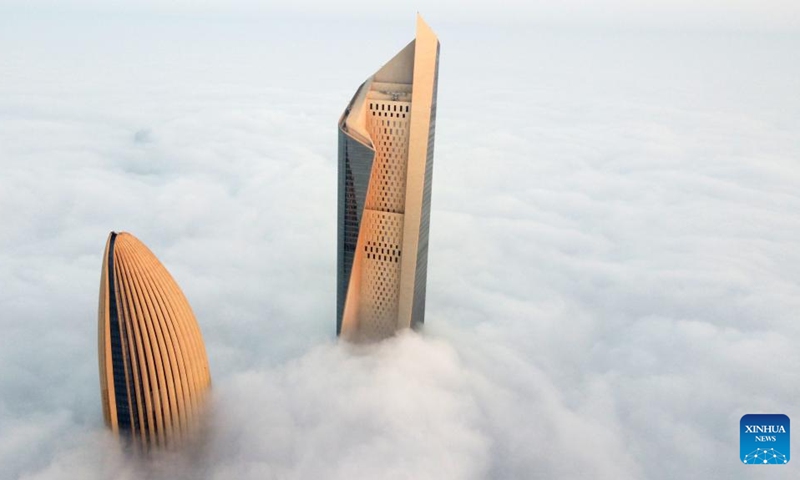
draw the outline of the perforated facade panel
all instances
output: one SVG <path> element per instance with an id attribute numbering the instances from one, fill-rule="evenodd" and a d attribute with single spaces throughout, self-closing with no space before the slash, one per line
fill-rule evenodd
<path id="1" fill-rule="evenodd" d="M 359 314 L 360 327 L 364 335 L 370 338 L 390 336 L 396 331 L 400 270 L 400 247 L 402 239 L 403 214 L 366 210 L 363 218 L 364 238 L 362 256 L 362 280 L 360 290 L 361 308 Z"/>
<path id="2" fill-rule="evenodd" d="M 366 205 L 366 209 L 399 213 L 404 212 L 405 204 L 406 175 L 408 156 L 409 124 L 410 117 L 409 110 L 410 102 L 391 101 L 373 99 L 368 96 L 369 113 L 367 123 L 375 151 L 375 158 L 372 171 L 374 176 L 371 180 Z"/>

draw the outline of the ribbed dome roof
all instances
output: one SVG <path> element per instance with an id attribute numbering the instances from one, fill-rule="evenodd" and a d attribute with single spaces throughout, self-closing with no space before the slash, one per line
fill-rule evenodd
<path id="1" fill-rule="evenodd" d="M 107 241 L 103 263 L 99 303 L 99 362 L 102 402 L 105 422 L 115 432 L 126 433 L 148 445 L 170 444 L 186 435 L 196 425 L 201 407 L 210 385 L 208 361 L 201 333 L 189 303 L 174 279 L 150 250 L 132 234 L 111 232 Z"/>

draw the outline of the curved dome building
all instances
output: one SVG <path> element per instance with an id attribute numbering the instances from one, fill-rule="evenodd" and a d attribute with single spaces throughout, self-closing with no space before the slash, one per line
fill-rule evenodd
<path id="1" fill-rule="evenodd" d="M 168 445 L 184 437 L 197 426 L 200 411 L 211 384 L 207 357 L 201 333 L 189 303 L 173 278 L 151 251 L 132 234 L 110 232 L 105 249 L 101 278 L 98 319 L 99 365 L 102 405 L 105 422 L 115 433 L 126 435 L 146 445 Z"/>

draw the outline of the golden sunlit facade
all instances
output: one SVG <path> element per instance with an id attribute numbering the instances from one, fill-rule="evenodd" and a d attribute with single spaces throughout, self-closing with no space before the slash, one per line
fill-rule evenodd
<path id="1" fill-rule="evenodd" d="M 211 383 L 207 357 L 201 333 L 189 303 L 167 270 L 147 247 L 131 234 L 111 232 L 106 243 L 101 278 L 98 319 L 99 364 L 102 404 L 105 423 L 115 432 L 129 436 L 144 445 L 171 445 L 188 436 L 198 425 L 201 411 Z"/>
<path id="2" fill-rule="evenodd" d="M 439 51 L 438 38 L 422 18 L 417 16 L 416 38 L 371 77 L 361 85 L 339 121 L 339 171 L 337 333 L 349 339 L 378 339 L 390 336 L 400 329 L 421 325 L 424 321 L 428 244 Z"/>

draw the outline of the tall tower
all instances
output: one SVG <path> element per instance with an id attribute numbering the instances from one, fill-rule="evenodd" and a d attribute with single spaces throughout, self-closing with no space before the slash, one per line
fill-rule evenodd
<path id="1" fill-rule="evenodd" d="M 131 234 L 110 232 L 103 259 L 99 299 L 98 320 L 99 364 L 102 406 L 105 423 L 116 433 L 133 438 L 136 443 L 147 446 L 175 444 L 198 426 L 199 414 L 210 386 L 210 376 L 206 353 L 200 330 L 187 300 L 171 275 L 147 247 Z"/>
<path id="2" fill-rule="evenodd" d="M 439 52 L 438 38 L 418 14 L 417 19 L 416 38 L 359 87 L 339 121 L 337 305 L 337 334 L 354 339 L 377 339 L 389 336 L 400 329 L 419 325 L 424 322 L 430 209 Z"/>

